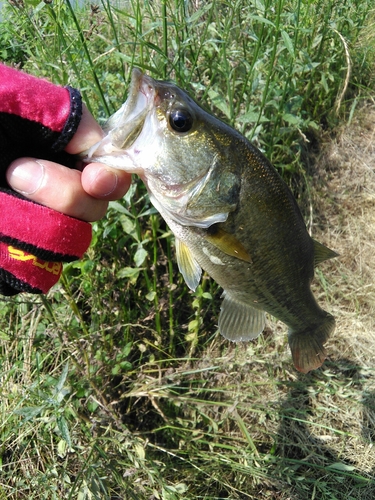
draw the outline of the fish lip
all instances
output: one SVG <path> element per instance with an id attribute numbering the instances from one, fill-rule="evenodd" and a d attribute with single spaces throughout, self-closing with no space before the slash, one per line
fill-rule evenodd
<path id="1" fill-rule="evenodd" d="M 132 71 L 132 74 L 130 86 L 129 96 L 138 97 L 139 92 L 145 96 L 148 103 L 150 102 L 152 97 L 154 97 L 155 93 L 155 87 L 151 78 L 146 75 L 138 68 L 134 68 Z"/>
<path id="2" fill-rule="evenodd" d="M 152 80 L 142 73 L 141 69 L 133 68 L 132 75 L 127 100 L 119 110 L 113 115 L 110 118 L 103 128 L 103 130 L 106 134 L 104 138 L 81 155 L 87 163 L 96 157 L 101 161 L 110 164 L 110 160 L 106 157 L 124 157 L 128 156 L 127 150 L 134 144 L 142 130 L 147 115 L 153 107 L 156 92 Z"/>
<path id="3" fill-rule="evenodd" d="M 139 68 L 134 68 L 132 74 L 128 97 L 128 98 L 125 104 L 128 103 L 125 107 L 121 120 L 123 126 L 128 123 L 133 122 L 143 122 L 147 114 L 153 105 L 155 94 L 155 88 L 150 78 L 143 74 Z"/>
<path id="4" fill-rule="evenodd" d="M 137 92 L 141 92 L 146 98 L 148 102 L 155 96 L 155 86 L 152 79 L 147 75 L 143 74 L 138 68 L 134 68 L 132 74 L 132 85 L 134 83 L 135 88 L 137 88 Z"/>

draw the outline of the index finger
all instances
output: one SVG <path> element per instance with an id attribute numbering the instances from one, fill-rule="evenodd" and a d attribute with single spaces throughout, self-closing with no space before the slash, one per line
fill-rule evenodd
<path id="1" fill-rule="evenodd" d="M 73 155 L 78 154 L 84 151 L 99 141 L 104 137 L 104 133 L 101 128 L 97 122 L 88 110 L 84 103 L 83 105 L 82 110 L 82 117 L 76 132 L 73 137 L 68 144 L 65 149 L 66 152 Z"/>

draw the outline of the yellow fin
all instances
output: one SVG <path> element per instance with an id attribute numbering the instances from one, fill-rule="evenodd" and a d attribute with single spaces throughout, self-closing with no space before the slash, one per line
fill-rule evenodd
<path id="1" fill-rule="evenodd" d="M 313 239 L 314 247 L 314 266 L 315 266 L 324 261 L 333 258 L 337 257 L 339 254 L 338 254 L 324 245 L 320 243 Z"/>
<path id="2" fill-rule="evenodd" d="M 177 261 L 179 270 L 183 276 L 187 285 L 191 290 L 195 291 L 199 283 L 201 276 L 202 271 L 201 267 L 194 257 L 191 251 L 182 241 L 175 237 L 176 251 Z"/>
<path id="3" fill-rule="evenodd" d="M 263 330 L 265 323 L 265 315 L 264 311 L 257 309 L 246 303 L 239 301 L 226 292 L 223 293 L 224 299 L 221 308 L 219 319 L 219 330 L 222 335 L 229 340 L 236 342 L 243 341 L 248 341 L 256 338 Z"/>
<path id="4" fill-rule="evenodd" d="M 252 259 L 248 252 L 239 240 L 233 235 L 227 232 L 220 228 L 215 227 L 214 232 L 211 225 L 207 232 L 206 238 L 211 244 L 215 246 L 224 253 L 231 256 L 235 257 L 246 262 L 252 263 Z"/>

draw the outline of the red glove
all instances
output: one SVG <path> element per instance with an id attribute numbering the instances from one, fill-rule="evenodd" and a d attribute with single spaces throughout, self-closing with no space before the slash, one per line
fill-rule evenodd
<path id="1" fill-rule="evenodd" d="M 77 130 L 82 115 L 82 106 L 81 97 L 78 91 L 69 87 L 63 88 L 0 64 L 0 293 L 4 295 L 13 295 L 19 292 L 46 293 L 52 285 L 58 281 L 62 270 L 62 262 L 68 262 L 80 258 L 89 246 L 91 239 L 91 225 L 63 214 L 31 201 L 9 189 L 5 179 L 6 169 L 13 160 L 25 156 L 49 160 L 74 168 L 76 161 L 75 157 L 63 151 Z"/>

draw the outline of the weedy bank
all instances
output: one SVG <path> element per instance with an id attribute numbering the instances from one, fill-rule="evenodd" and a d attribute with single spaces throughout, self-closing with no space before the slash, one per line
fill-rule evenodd
<path id="1" fill-rule="evenodd" d="M 195 294 L 187 290 L 177 270 L 170 233 L 150 204 L 143 186 L 136 180 L 124 200 L 110 204 L 106 218 L 94 225 L 94 241 L 84 261 L 67 265 L 61 283 L 46 297 L 22 296 L 0 302 L 1 382 L 0 424 L 1 442 L 0 498 L 188 499 L 259 498 L 289 499 L 372 499 L 374 495 L 374 378 L 372 348 L 374 297 L 371 267 L 373 188 L 371 120 L 367 120 L 368 142 L 355 143 L 363 130 L 359 124 L 354 135 L 344 131 L 337 138 L 338 152 L 350 146 L 346 157 L 325 153 L 324 170 L 311 160 L 311 148 L 317 154 L 320 132 L 354 120 L 358 104 L 372 94 L 374 41 L 371 34 L 372 2 L 252 1 L 175 2 L 103 2 L 99 5 L 77 5 L 64 0 L 48 3 L 13 1 L 5 6 L 0 31 L 1 59 L 59 83 L 79 87 L 93 114 L 104 121 L 125 100 L 132 67 L 137 66 L 159 79 L 173 79 L 208 108 L 246 135 L 274 162 L 294 189 L 313 235 L 344 255 L 338 262 L 327 263 L 317 275 L 315 290 L 320 302 L 338 318 L 337 332 L 328 347 L 332 355 L 321 370 L 302 377 L 292 367 L 284 327 L 270 317 L 266 332 L 254 343 L 233 346 L 218 336 L 216 325 L 220 290 L 206 276 Z M 367 215 L 361 218 L 355 207 L 361 206 Z"/>

